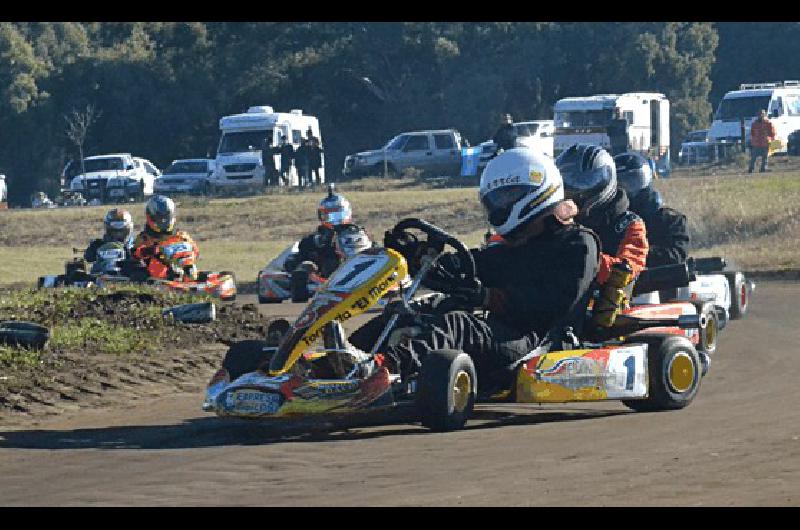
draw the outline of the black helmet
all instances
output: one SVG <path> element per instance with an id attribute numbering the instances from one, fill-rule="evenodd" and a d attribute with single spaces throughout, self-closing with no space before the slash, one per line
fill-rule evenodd
<path id="1" fill-rule="evenodd" d="M 616 170 L 614 160 L 608 152 L 599 146 L 580 144 L 575 144 L 560 154 L 556 160 L 556 164 L 561 174 L 564 185 L 566 198 L 574 200 L 584 215 L 589 215 L 592 209 L 609 201 L 615 196 L 617 188 Z"/>
<path id="2" fill-rule="evenodd" d="M 642 190 L 650 186 L 653 176 L 653 172 L 647 159 L 638 153 L 628 152 L 617 155 L 614 158 L 618 182 L 618 185 L 626 191 L 627 195 L 631 198 L 635 196 Z"/>

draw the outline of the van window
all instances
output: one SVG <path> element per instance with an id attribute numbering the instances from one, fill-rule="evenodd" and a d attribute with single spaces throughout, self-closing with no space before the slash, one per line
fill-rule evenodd
<path id="1" fill-rule="evenodd" d="M 405 146 L 404 151 L 422 151 L 429 150 L 430 146 L 429 143 L 429 139 L 427 135 L 414 135 L 409 137 L 409 139 Z"/>
<path id="2" fill-rule="evenodd" d="M 300 144 L 302 140 L 302 135 L 300 130 L 292 130 L 292 143 L 295 144 Z"/>
<path id="3" fill-rule="evenodd" d="M 758 116 L 760 110 L 765 110 L 768 108 L 771 96 L 767 95 L 765 96 L 755 96 L 731 98 L 725 98 L 721 101 L 719 106 L 715 115 L 715 119 L 723 121 L 737 121 L 741 118 L 750 118 Z"/>
<path id="4" fill-rule="evenodd" d="M 786 105 L 787 112 L 789 116 L 800 116 L 800 95 L 788 95 L 784 97 Z"/>
<path id="5" fill-rule="evenodd" d="M 272 130 L 259 130 L 255 131 L 224 132 L 217 152 L 221 154 L 262 150 L 261 149 L 267 136 L 272 137 Z"/>
<path id="6" fill-rule="evenodd" d="M 447 150 L 454 149 L 455 147 L 454 141 L 451 135 L 447 134 L 435 134 L 434 136 L 435 146 L 437 150 Z"/>
<path id="7" fill-rule="evenodd" d="M 634 123 L 634 115 L 633 111 L 626 111 L 624 112 L 623 113 L 623 118 L 627 121 L 629 125 L 633 125 Z"/>
<path id="8" fill-rule="evenodd" d="M 563 128 L 590 126 L 607 126 L 612 118 L 612 113 L 611 109 L 604 109 L 600 110 L 586 110 L 564 111 L 556 111 L 554 118 L 556 127 Z"/>

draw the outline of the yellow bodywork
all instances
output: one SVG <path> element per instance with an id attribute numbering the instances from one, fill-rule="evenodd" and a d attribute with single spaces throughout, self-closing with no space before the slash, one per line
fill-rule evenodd
<path id="1" fill-rule="evenodd" d="M 323 285 L 308 307 L 298 319 L 295 326 L 305 317 L 315 319 L 295 344 L 281 370 L 270 370 L 270 375 L 277 376 L 287 372 L 295 363 L 320 337 L 323 327 L 329 322 L 336 320 L 342 323 L 366 311 L 376 304 L 388 291 L 408 275 L 408 268 L 405 258 L 399 253 L 391 249 L 384 249 L 385 254 L 388 258 L 386 264 L 372 277 L 349 293 L 337 293 L 329 288 L 329 284 L 333 276 Z M 341 301 L 320 315 L 316 313 L 322 302 L 330 297 L 342 296 Z"/>
<path id="2" fill-rule="evenodd" d="M 598 350 L 582 349 L 550 352 L 540 357 L 534 366 L 523 367 L 519 370 L 516 385 L 516 402 L 521 403 L 567 402 L 580 401 L 596 401 L 608 399 L 607 393 L 599 379 L 603 376 L 603 366 L 597 362 L 596 368 L 591 365 L 596 363 L 589 362 L 582 365 L 585 373 L 581 374 L 586 381 L 585 385 L 572 388 L 553 382 L 544 381 L 536 372 L 546 372 L 558 367 L 560 363 L 569 362 L 569 359 L 581 358 L 591 353 L 596 354 Z M 594 375 L 597 379 L 593 382 Z"/>

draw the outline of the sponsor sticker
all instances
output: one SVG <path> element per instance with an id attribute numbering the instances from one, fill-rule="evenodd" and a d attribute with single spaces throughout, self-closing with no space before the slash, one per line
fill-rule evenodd
<path id="1" fill-rule="evenodd" d="M 529 173 L 530 182 L 538 186 L 542 184 L 544 176 L 542 172 L 534 170 L 531 170 Z"/>

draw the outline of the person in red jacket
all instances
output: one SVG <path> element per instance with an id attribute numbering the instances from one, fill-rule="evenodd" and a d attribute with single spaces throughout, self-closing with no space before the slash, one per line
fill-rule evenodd
<path id="1" fill-rule="evenodd" d="M 565 197 L 574 201 L 579 210 L 575 219 L 578 223 L 593 230 L 599 237 L 602 247 L 600 266 L 595 280 L 600 286 L 606 282 L 615 263 L 627 262 L 636 277 L 645 268 L 649 249 L 645 224 L 639 216 L 629 210 L 629 201 L 624 190 L 617 187 L 616 168 L 614 160 L 608 152 L 596 145 L 575 144 L 565 151 L 556 159 L 556 164 L 562 176 L 565 190 Z"/>
<path id="2" fill-rule="evenodd" d="M 754 120 L 751 126 L 750 137 L 751 156 L 748 173 L 753 173 L 756 160 L 760 155 L 762 159 L 760 172 L 767 172 L 769 149 L 769 143 L 775 139 L 776 133 L 775 129 L 772 123 L 768 120 L 766 111 L 762 109 L 758 119 Z"/>

